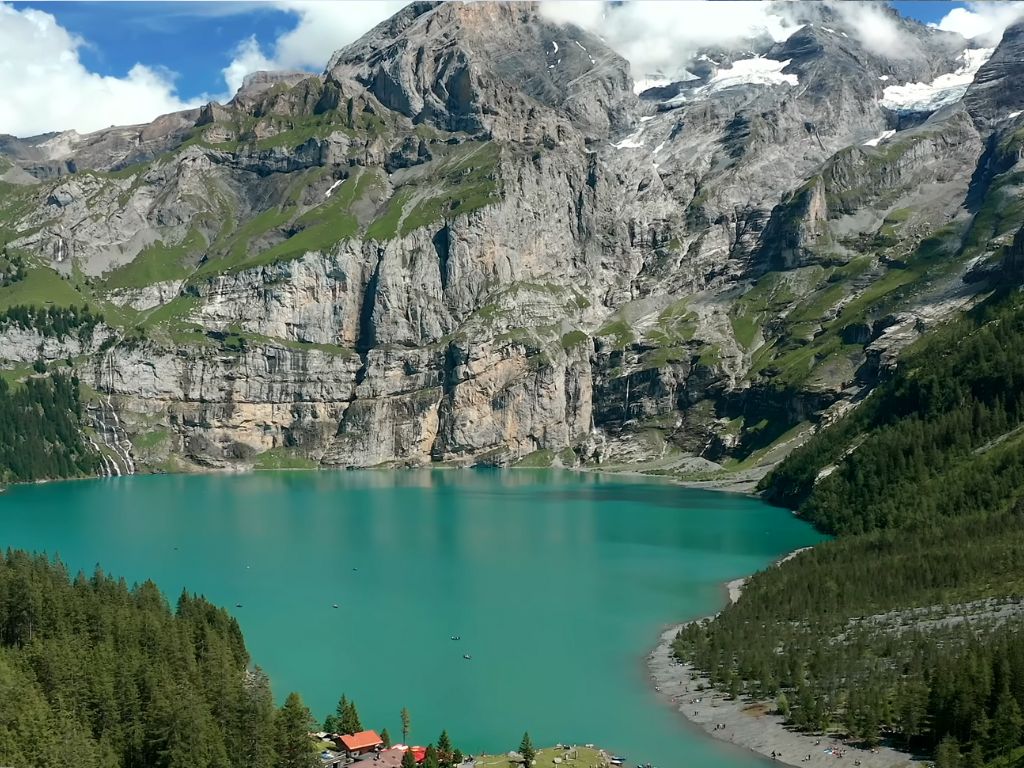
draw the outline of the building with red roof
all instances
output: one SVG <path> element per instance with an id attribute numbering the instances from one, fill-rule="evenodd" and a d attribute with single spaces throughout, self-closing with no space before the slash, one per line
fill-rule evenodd
<path id="1" fill-rule="evenodd" d="M 374 731 L 369 730 L 351 734 L 342 735 L 339 739 L 343 748 L 347 751 L 350 756 L 355 756 L 365 754 L 376 750 L 383 747 L 383 739 Z"/>

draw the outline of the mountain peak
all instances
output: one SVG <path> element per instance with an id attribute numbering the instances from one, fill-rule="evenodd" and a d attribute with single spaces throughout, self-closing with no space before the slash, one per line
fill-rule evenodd
<path id="1" fill-rule="evenodd" d="M 624 103 L 635 103 L 631 92 L 628 62 L 595 37 L 574 27 L 557 25 L 541 17 L 534 3 L 450 3 L 435 4 L 417 2 L 332 56 L 326 75 L 337 81 L 355 81 L 370 91 L 383 104 L 417 122 L 431 122 L 443 128 L 519 139 L 524 116 L 531 113 L 555 135 L 558 121 L 568 121 L 591 137 L 607 136 L 618 124 Z"/>

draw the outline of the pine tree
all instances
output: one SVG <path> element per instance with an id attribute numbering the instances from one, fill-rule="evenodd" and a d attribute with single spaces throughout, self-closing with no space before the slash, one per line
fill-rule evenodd
<path id="1" fill-rule="evenodd" d="M 790 707 L 788 698 L 784 692 L 780 692 L 776 699 L 776 706 L 778 714 L 785 718 L 788 718 L 790 711 Z"/>
<path id="2" fill-rule="evenodd" d="M 453 761 L 452 757 L 453 749 L 447 730 L 443 730 L 438 739 L 437 746 L 438 757 L 441 765 L 447 767 L 451 766 Z"/>
<path id="3" fill-rule="evenodd" d="M 269 681 L 265 673 L 258 666 L 247 681 L 239 703 L 238 730 L 241 735 L 242 742 L 239 748 L 244 764 L 250 768 L 272 768 L 276 761 L 274 738 L 274 721 L 275 711 Z"/>
<path id="4" fill-rule="evenodd" d="M 291 692 L 278 712 L 276 720 L 278 768 L 316 768 L 320 763 L 314 746 L 308 734 L 313 722 L 312 717 L 297 693 Z"/>
<path id="5" fill-rule="evenodd" d="M 989 753 L 995 756 L 1006 754 L 1021 745 L 1022 730 L 1024 730 L 1024 719 L 1019 706 L 1011 694 L 1008 686 L 1004 686 L 1000 693 L 992 720 L 989 741 Z"/>
<path id="6" fill-rule="evenodd" d="M 528 732 L 525 731 L 518 751 L 522 758 L 525 768 L 530 768 L 536 756 L 536 752 L 534 748 Z"/>
<path id="7" fill-rule="evenodd" d="M 961 757 L 959 744 L 955 738 L 947 737 L 940 743 L 935 755 L 935 760 L 936 768 L 961 768 Z"/>
<path id="8" fill-rule="evenodd" d="M 403 743 L 408 743 L 408 735 L 410 731 L 411 721 L 410 714 L 407 708 L 403 707 L 400 714 L 402 726 L 403 739 Z"/>
<path id="9" fill-rule="evenodd" d="M 390 748 L 392 744 L 391 738 L 387 728 L 383 728 L 379 734 L 385 748 Z"/>
<path id="10" fill-rule="evenodd" d="M 440 762 L 436 748 L 432 744 L 427 746 L 424 759 L 422 763 L 422 768 L 440 768 Z"/>
<path id="11" fill-rule="evenodd" d="M 349 710 L 349 702 L 346 695 L 342 694 L 337 704 L 333 719 L 333 723 L 334 727 L 331 731 L 336 731 L 342 734 L 349 734 L 353 732 L 346 729 L 346 720 Z"/>
<path id="12" fill-rule="evenodd" d="M 417 768 L 417 763 L 411 749 L 407 749 L 403 755 L 401 762 L 401 768 Z"/>
<path id="13" fill-rule="evenodd" d="M 356 706 L 354 701 L 349 701 L 347 709 L 343 719 L 343 727 L 347 729 L 345 733 L 357 733 L 363 730 Z"/>

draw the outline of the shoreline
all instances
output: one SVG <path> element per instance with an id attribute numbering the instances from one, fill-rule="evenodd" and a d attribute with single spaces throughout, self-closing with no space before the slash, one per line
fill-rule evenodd
<path id="1" fill-rule="evenodd" d="M 692 489 L 740 495 L 755 498 L 760 497 L 756 491 L 757 479 L 746 478 L 707 480 L 687 480 L 669 475 L 651 474 L 637 470 L 596 467 L 567 467 L 561 466 L 539 467 L 473 465 L 429 464 L 414 466 L 330 467 L 292 467 L 270 468 L 252 466 L 198 467 L 175 471 L 141 471 L 128 475 L 87 475 L 14 481 L 0 486 L 0 493 L 21 486 L 45 485 L 95 480 L 118 479 L 127 477 L 168 476 L 240 475 L 270 472 L 394 471 L 498 469 L 503 470 L 551 470 L 587 474 L 620 475 L 639 478 L 655 483 L 661 482 Z"/>
<path id="2" fill-rule="evenodd" d="M 884 746 L 871 750 L 854 746 L 846 740 L 829 735 L 807 735 L 786 727 L 783 717 L 774 713 L 774 702 L 742 698 L 730 701 L 726 693 L 710 687 L 705 676 L 688 663 L 679 662 L 672 654 L 672 644 L 679 631 L 694 623 L 715 617 L 717 613 L 666 627 L 661 631 L 657 647 L 647 655 L 646 662 L 649 682 L 660 700 L 679 712 L 685 719 L 715 739 L 741 747 L 770 759 L 795 768 L 831 766 L 839 756 L 865 768 L 906 768 L 920 764 L 913 755 Z M 727 581 L 724 585 L 730 605 L 738 600 L 749 576 Z M 774 562 L 776 566 L 811 548 L 803 546 Z"/>

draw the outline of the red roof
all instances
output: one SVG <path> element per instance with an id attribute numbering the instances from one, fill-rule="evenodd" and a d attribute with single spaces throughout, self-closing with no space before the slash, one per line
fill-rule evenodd
<path id="1" fill-rule="evenodd" d="M 414 746 L 410 748 L 417 763 L 421 762 L 425 759 L 426 751 L 425 747 L 418 746 Z"/>
<path id="2" fill-rule="evenodd" d="M 347 750 L 351 751 L 371 748 L 383 744 L 381 737 L 375 731 L 370 730 L 348 735 L 342 735 L 340 739 L 343 745 Z"/>

